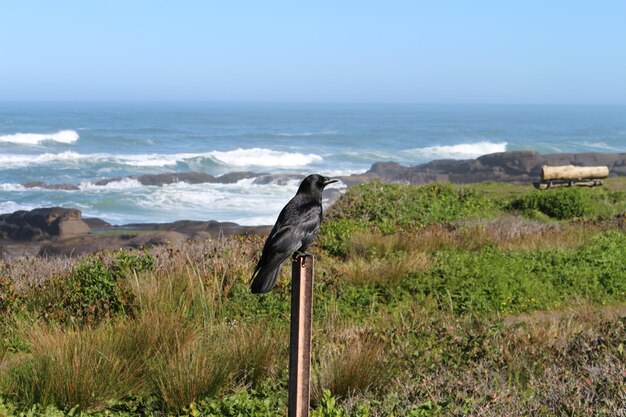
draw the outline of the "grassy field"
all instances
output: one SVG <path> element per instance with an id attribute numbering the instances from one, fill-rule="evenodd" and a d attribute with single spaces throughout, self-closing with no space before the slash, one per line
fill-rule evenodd
<path id="1" fill-rule="evenodd" d="M 488 183 L 473 186 L 368 184 L 351 188 L 329 211 L 314 251 L 316 258 L 313 351 L 313 417 L 372 416 L 626 416 L 626 180 L 613 179 L 602 189 L 563 189 L 538 192 L 528 186 Z M 104 252 L 76 258 L 31 258 L 0 262 L 0 416 L 155 415 L 230 416 L 286 416 L 289 313 L 289 268 L 283 268 L 277 287 L 268 296 L 253 296 L 246 285 L 265 237 L 240 237 L 189 243 L 143 250 Z"/>

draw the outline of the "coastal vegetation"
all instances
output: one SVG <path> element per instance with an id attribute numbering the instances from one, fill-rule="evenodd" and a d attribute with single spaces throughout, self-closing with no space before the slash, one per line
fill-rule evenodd
<path id="1" fill-rule="evenodd" d="M 417 186 L 374 182 L 352 187 L 327 213 L 316 247 L 312 388 L 313 417 L 376 416 L 616 416 L 626 408 L 626 181 L 607 179 L 605 188 L 534 191 L 531 186 L 494 183 L 459 186 L 436 184 Z M 99 416 L 172 415 L 215 416 L 282 416 L 286 414 L 289 317 L 289 268 L 283 268 L 276 289 L 262 297 L 249 294 L 248 281 L 265 236 L 240 236 L 132 250 L 105 251 L 74 257 L 4 259 L 0 264 L 0 415 Z"/>

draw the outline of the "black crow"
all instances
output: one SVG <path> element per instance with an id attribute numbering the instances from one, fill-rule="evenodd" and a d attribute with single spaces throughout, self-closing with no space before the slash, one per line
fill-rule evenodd
<path id="1" fill-rule="evenodd" d="M 295 253 L 302 253 L 306 251 L 314 239 L 320 227 L 322 216 L 322 191 L 327 185 L 338 181 L 316 174 L 307 176 L 302 182 L 296 194 L 281 211 L 276 222 L 267 239 L 263 248 L 261 257 L 253 272 L 251 288 L 252 293 L 263 294 L 271 290 L 274 286 L 282 263 Z"/>

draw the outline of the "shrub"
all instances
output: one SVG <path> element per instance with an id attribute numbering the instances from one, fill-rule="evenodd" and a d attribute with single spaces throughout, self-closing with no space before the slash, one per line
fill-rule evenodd
<path id="1" fill-rule="evenodd" d="M 31 302 L 31 308 L 48 320 L 64 323 L 94 324 L 106 318 L 120 314 L 131 313 L 133 308 L 134 296 L 128 287 L 124 279 L 128 274 L 144 271 L 150 271 L 154 269 L 154 263 L 152 257 L 149 253 L 138 255 L 130 254 L 120 251 L 111 259 L 98 255 L 90 257 L 77 265 L 69 276 L 59 276 L 49 280 L 35 290 Z"/>
<path id="2" fill-rule="evenodd" d="M 593 213 L 593 204 L 588 191 L 578 188 L 565 188 L 548 191 L 536 191 L 514 200 L 510 203 L 510 208 L 522 211 L 528 211 L 537 210 L 549 216 L 560 220 L 573 218 L 587 216 Z"/>

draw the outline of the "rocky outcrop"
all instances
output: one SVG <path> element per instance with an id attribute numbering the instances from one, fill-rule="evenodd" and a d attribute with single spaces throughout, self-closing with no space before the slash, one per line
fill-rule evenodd
<path id="1" fill-rule="evenodd" d="M 231 183 L 235 183 L 241 179 L 252 178 L 263 174 L 248 172 L 236 172 L 230 173 L 217 177 L 201 172 L 181 172 L 179 173 L 147 174 L 137 176 L 119 177 L 101 180 L 96 182 L 95 185 L 100 186 L 104 186 L 110 183 L 122 181 L 128 179 L 136 180 L 143 185 L 161 186 L 169 184 L 181 182 L 190 184 L 211 183 L 218 183 L 222 184 Z"/>
<path id="2" fill-rule="evenodd" d="M 254 184 L 264 185 L 268 184 L 283 185 L 287 185 L 290 181 L 297 180 L 302 180 L 307 176 L 303 174 L 259 174 L 254 181 Z"/>
<path id="3" fill-rule="evenodd" d="M 27 211 L 18 211 L 13 213 L 0 215 L 0 238 L 24 241 L 40 240 L 53 237 L 63 238 L 67 237 L 87 234 L 90 230 L 89 226 L 81 219 L 81 212 L 76 209 L 70 209 L 58 207 L 42 208 Z"/>
<path id="4" fill-rule="evenodd" d="M 56 190 L 75 191 L 79 190 L 79 187 L 75 185 L 62 183 L 63 184 L 48 184 L 41 181 L 33 181 L 27 182 L 22 184 L 23 187 L 28 188 L 39 188 L 52 190 Z"/>
<path id="5" fill-rule="evenodd" d="M 532 151 L 513 151 L 485 155 L 476 159 L 464 160 L 437 160 L 422 164 L 408 167 L 392 162 L 381 162 L 373 164 L 370 170 L 362 174 L 341 177 L 342 181 L 348 185 L 352 185 L 375 180 L 386 182 L 395 182 L 420 184 L 435 181 L 458 183 L 471 183 L 487 181 L 518 182 L 531 182 L 539 179 L 543 165 L 557 166 L 562 165 L 587 166 L 604 165 L 609 167 L 610 176 L 626 176 L 626 153 L 616 154 L 585 153 L 577 154 L 566 153 L 542 155 Z"/>

